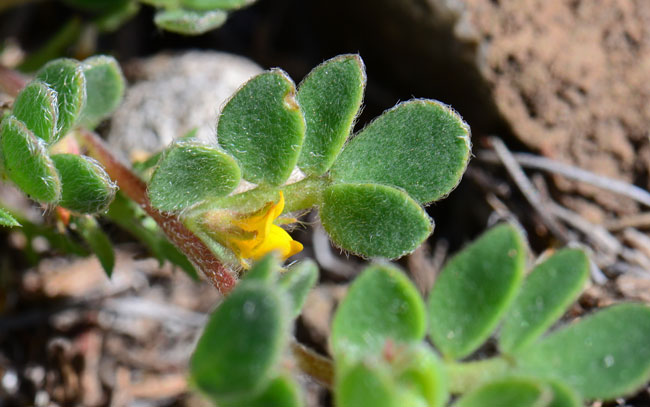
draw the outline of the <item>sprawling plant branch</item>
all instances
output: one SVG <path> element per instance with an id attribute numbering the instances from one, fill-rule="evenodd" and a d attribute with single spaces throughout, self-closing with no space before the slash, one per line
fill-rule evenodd
<path id="1" fill-rule="evenodd" d="M 210 249 L 179 220 L 177 216 L 160 212 L 150 205 L 146 191 L 146 184 L 127 166 L 111 153 L 105 144 L 94 132 L 81 130 L 80 135 L 80 144 L 88 150 L 88 154 L 99 161 L 104 167 L 109 175 L 118 185 L 125 194 L 143 208 L 157 223 L 166 235 L 210 280 L 217 289 L 224 295 L 229 293 L 235 286 L 236 280 L 231 273 L 227 271 L 223 265 Z M 316 353 L 293 339 L 291 346 L 292 353 L 299 369 L 324 385 L 331 388 L 333 381 L 333 368 L 331 360 Z"/>
<path id="2" fill-rule="evenodd" d="M 142 207 L 145 212 L 155 220 L 165 234 L 212 283 L 222 294 L 227 294 L 233 289 L 236 283 L 236 279 L 225 267 L 209 248 L 181 222 L 176 215 L 161 212 L 151 206 L 146 191 L 146 184 L 128 167 L 112 154 L 103 141 L 93 132 L 82 130 L 80 134 L 80 142 L 88 151 L 89 155 L 96 159 L 102 164 L 109 175 L 126 195 Z"/>
<path id="3" fill-rule="evenodd" d="M 139 205 L 147 214 L 153 218 L 165 234 L 211 282 L 223 295 L 228 294 L 235 286 L 237 281 L 234 275 L 230 273 L 210 249 L 195 234 L 190 231 L 176 215 L 161 212 L 151 206 L 147 194 L 146 184 L 126 165 L 112 153 L 101 138 L 93 132 L 85 130 L 78 130 L 78 143 L 87 150 L 88 154 L 100 162 L 114 182 L 118 184 L 123 193 Z M 291 345 L 292 353 L 299 369 L 324 385 L 331 388 L 333 380 L 333 368 L 331 360 L 316 353 L 293 339 Z M 27 85 L 27 79 L 18 72 L 0 65 L 0 89 L 11 96 L 15 96 Z"/>

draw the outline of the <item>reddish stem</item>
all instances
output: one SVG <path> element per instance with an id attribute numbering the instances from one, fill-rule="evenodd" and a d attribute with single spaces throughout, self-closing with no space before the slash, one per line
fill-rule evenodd
<path id="1" fill-rule="evenodd" d="M 100 162 L 104 167 L 109 175 L 126 195 L 142 207 L 157 223 L 166 235 L 188 258 L 196 267 L 202 271 L 219 291 L 225 295 L 233 289 L 236 283 L 235 277 L 225 268 L 221 262 L 207 246 L 180 221 L 176 215 L 161 212 L 151 206 L 146 191 L 146 184 L 114 155 L 109 150 L 103 141 L 95 134 L 89 131 L 81 131 L 82 144 L 89 150 L 89 154 Z"/>

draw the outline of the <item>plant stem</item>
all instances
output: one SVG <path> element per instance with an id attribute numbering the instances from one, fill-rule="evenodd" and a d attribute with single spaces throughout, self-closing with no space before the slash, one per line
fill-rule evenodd
<path id="1" fill-rule="evenodd" d="M 309 177 L 295 183 L 285 186 L 283 190 L 286 202 L 285 207 L 285 212 L 292 212 L 310 208 L 319 204 L 322 200 L 321 196 L 323 191 L 328 184 L 327 180 L 323 178 L 315 178 Z"/>
<path id="2" fill-rule="evenodd" d="M 230 292 L 236 284 L 236 279 L 223 265 L 210 249 L 180 221 L 176 215 L 161 212 L 151 206 L 146 191 L 146 184 L 134 173 L 114 156 L 100 138 L 95 134 L 89 131 L 81 130 L 79 134 L 80 143 L 88 149 L 89 154 L 103 165 L 109 175 L 127 196 L 141 206 L 146 213 L 154 219 L 166 235 L 188 258 L 197 268 L 202 271 L 217 289 L 224 295 Z"/>
<path id="3" fill-rule="evenodd" d="M 462 394 L 474 388 L 480 384 L 496 377 L 502 374 L 512 366 L 507 360 L 502 357 L 494 357 L 487 359 L 462 363 L 460 362 L 454 362 L 447 364 L 449 379 L 449 388 L 451 393 L 456 394 Z"/>
<path id="4" fill-rule="evenodd" d="M 253 211 L 258 209 L 268 202 L 272 202 L 278 200 L 278 191 L 282 190 L 285 198 L 285 207 L 283 212 L 288 213 L 310 208 L 318 204 L 321 200 L 321 195 L 322 191 L 327 185 L 328 181 L 323 178 L 313 178 L 309 177 L 295 183 L 287 185 L 283 187 L 273 187 L 261 186 L 235 195 L 207 200 L 190 211 L 186 213 L 186 217 L 191 218 L 201 213 L 217 209 L 234 208 L 242 212 Z"/>
<path id="5" fill-rule="evenodd" d="M 80 131 L 80 143 L 88 149 L 89 154 L 100 162 L 104 167 L 109 175 L 118 185 L 125 194 L 143 208 L 158 224 L 171 241 L 206 275 L 217 289 L 224 295 L 228 294 L 235 286 L 236 280 L 225 268 L 208 247 L 181 222 L 175 215 L 162 213 L 151 206 L 146 193 L 146 184 L 125 165 L 118 160 L 108 149 L 102 140 L 95 134 L 89 131 Z M 312 350 L 293 339 L 290 346 L 299 369 L 330 389 L 333 382 L 333 368 L 331 360 L 317 354 Z"/>
<path id="6" fill-rule="evenodd" d="M 293 339 L 290 344 L 291 350 L 300 370 L 307 374 L 324 386 L 331 390 L 333 386 L 333 379 L 334 377 L 332 360 L 316 353 L 312 350 Z"/>

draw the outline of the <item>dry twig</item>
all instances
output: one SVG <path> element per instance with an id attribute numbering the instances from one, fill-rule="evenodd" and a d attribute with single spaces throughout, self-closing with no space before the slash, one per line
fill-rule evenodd
<path id="1" fill-rule="evenodd" d="M 532 183 L 526 176 L 519 164 L 512 154 L 501 140 L 495 137 L 491 137 L 490 141 L 498 158 L 502 163 L 516 184 L 532 207 L 538 212 L 544 223 L 555 236 L 565 243 L 569 240 L 565 229 L 555 218 L 541 198 L 539 193 Z"/>
<path id="2" fill-rule="evenodd" d="M 550 159 L 525 153 L 516 153 L 511 155 L 515 162 L 523 167 L 542 170 L 557 174 L 573 180 L 582 182 L 625 196 L 645 205 L 650 207 L 650 193 L 643 189 L 623 181 L 595 174 L 595 173 Z M 485 162 L 492 163 L 498 163 L 502 160 L 495 146 L 495 152 L 483 151 L 478 154 L 478 159 Z M 498 140 L 498 143 L 504 144 L 500 140 L 493 137 L 491 140 Z"/>

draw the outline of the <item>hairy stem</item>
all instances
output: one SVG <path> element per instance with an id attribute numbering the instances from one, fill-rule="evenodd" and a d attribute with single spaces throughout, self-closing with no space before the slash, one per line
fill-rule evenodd
<path id="1" fill-rule="evenodd" d="M 110 176 L 127 196 L 141 206 L 158 224 L 171 241 L 204 273 L 222 294 L 228 294 L 235 286 L 236 280 L 225 268 L 208 247 L 195 235 L 174 215 L 162 213 L 151 206 L 146 193 L 146 184 L 125 165 L 118 160 L 107 148 L 103 141 L 94 133 L 87 131 L 80 131 L 80 143 L 88 149 L 90 155 L 99 161 L 104 167 Z M 293 339 L 290 346 L 298 368 L 328 388 L 332 388 L 333 378 L 333 368 L 331 360 L 318 354 Z"/>
<path id="2" fill-rule="evenodd" d="M 309 177 L 295 183 L 288 185 L 283 188 L 286 201 L 285 212 L 291 212 L 308 209 L 314 206 L 318 206 L 322 200 L 322 191 L 328 186 L 328 181 L 324 178 L 315 178 Z"/>
<path id="3" fill-rule="evenodd" d="M 240 211 L 244 212 L 257 210 L 265 204 L 274 201 L 278 200 L 278 191 L 282 189 L 285 199 L 285 204 L 284 213 L 288 213 L 308 209 L 320 203 L 322 190 L 328 185 L 328 181 L 323 178 L 310 178 L 312 177 L 278 188 L 265 186 L 259 187 L 237 194 L 225 197 L 210 199 L 199 205 L 185 215 L 190 218 L 206 211 L 225 208 L 236 208 Z"/>
<path id="4" fill-rule="evenodd" d="M 90 155 L 102 164 L 111 178 L 115 181 L 124 193 L 144 209 L 146 213 L 154 219 L 166 235 L 211 282 L 223 294 L 227 294 L 233 289 L 236 283 L 236 279 L 223 265 L 210 249 L 180 221 L 176 215 L 161 212 L 151 206 L 146 191 L 146 184 L 124 164 L 111 153 L 101 139 L 95 134 L 89 131 L 80 131 L 80 144 L 87 148 Z"/>

